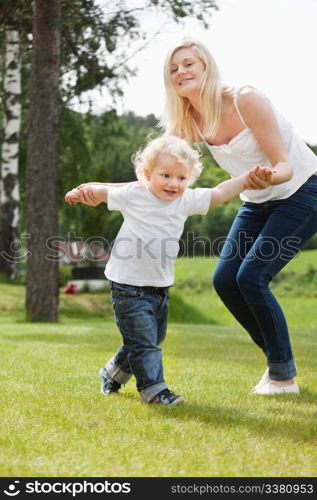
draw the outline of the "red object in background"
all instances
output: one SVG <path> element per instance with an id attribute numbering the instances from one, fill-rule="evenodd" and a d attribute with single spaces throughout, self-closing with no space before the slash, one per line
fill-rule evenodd
<path id="1" fill-rule="evenodd" d="M 76 294 L 77 292 L 77 286 L 74 284 L 69 284 L 64 291 L 64 293 L 69 294 Z"/>

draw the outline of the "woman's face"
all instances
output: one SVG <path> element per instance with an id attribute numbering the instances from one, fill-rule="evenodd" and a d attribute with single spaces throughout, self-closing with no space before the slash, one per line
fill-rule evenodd
<path id="1" fill-rule="evenodd" d="M 202 78 L 205 71 L 205 66 L 201 59 L 197 56 L 193 50 L 189 48 L 183 48 L 175 52 L 171 60 L 170 73 L 172 84 L 178 95 L 185 97 L 190 97 L 191 95 L 199 93 L 201 86 Z"/>

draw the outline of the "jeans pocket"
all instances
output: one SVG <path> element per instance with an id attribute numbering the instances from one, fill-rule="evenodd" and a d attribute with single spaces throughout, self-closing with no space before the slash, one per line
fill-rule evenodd
<path id="1" fill-rule="evenodd" d="M 312 199 L 316 201 L 317 199 L 317 175 L 314 175 L 303 184 L 298 190 L 295 194 L 297 194 L 308 199 Z"/>
<path id="2" fill-rule="evenodd" d="M 124 303 L 128 301 L 135 300 L 141 298 L 142 294 L 142 290 L 139 288 L 134 287 L 126 285 L 117 285 L 113 286 L 112 285 L 111 294 L 111 299 L 113 304 L 116 303 Z"/>

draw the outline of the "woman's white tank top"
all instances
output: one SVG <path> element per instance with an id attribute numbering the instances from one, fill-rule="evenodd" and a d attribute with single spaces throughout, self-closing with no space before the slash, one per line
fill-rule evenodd
<path id="1" fill-rule="evenodd" d="M 240 194 L 240 198 L 244 201 L 258 203 L 262 203 L 270 200 L 283 199 L 287 198 L 300 188 L 310 176 L 317 172 L 317 157 L 311 149 L 295 134 L 291 123 L 286 120 L 283 115 L 273 108 L 288 155 L 289 161 L 293 168 L 293 177 L 288 181 L 280 185 L 272 186 L 262 190 L 246 190 Z M 266 166 L 272 166 L 269 160 L 260 147 L 250 128 L 247 127 L 240 112 L 237 103 L 238 96 L 243 86 L 235 92 L 234 99 L 234 104 L 237 112 L 242 122 L 246 128 L 230 140 L 228 144 L 216 146 L 205 143 L 219 166 L 229 173 L 233 177 L 237 176 L 257 165 Z"/>

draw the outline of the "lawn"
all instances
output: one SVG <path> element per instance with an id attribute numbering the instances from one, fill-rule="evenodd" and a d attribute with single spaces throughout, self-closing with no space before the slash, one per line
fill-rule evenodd
<path id="1" fill-rule="evenodd" d="M 177 262 L 175 287 L 172 291 L 173 315 L 163 348 L 165 377 L 170 388 L 185 397 L 183 406 L 169 408 L 146 405 L 140 402 L 132 379 L 119 395 L 105 396 L 99 393 L 98 370 L 118 347 L 119 335 L 112 319 L 108 299 L 102 294 L 61 297 L 61 315 L 59 324 L 27 323 L 23 320 L 23 287 L 0 284 L 0 305 L 2 316 L 0 341 L 3 355 L 0 370 L 1 397 L 0 475 L 18 477 L 56 476 L 77 477 L 169 477 L 213 477 L 315 477 L 317 472 L 317 376 L 316 369 L 317 347 L 316 331 L 317 327 L 316 296 L 287 295 L 278 282 L 276 286 L 281 293 L 281 301 L 287 310 L 299 375 L 301 394 L 269 397 L 249 395 L 250 388 L 257 382 L 265 368 L 264 358 L 245 333 L 231 318 L 208 286 L 214 259 L 209 263 L 202 260 L 181 259 Z M 302 262 L 291 270 L 302 279 L 311 268 L 316 252 L 305 253 Z M 182 311 L 184 320 L 178 320 Z"/>
<path id="2" fill-rule="evenodd" d="M 132 380 L 117 397 L 99 394 L 98 370 L 118 346 L 118 334 L 113 324 L 97 320 L 90 321 L 75 320 L 56 325 L 14 323 L 3 323 L 1 346 L 4 357 L 1 367 L 1 445 L 0 476 L 96 476 L 100 477 L 135 476 L 249 476 L 289 476 L 317 476 L 316 362 L 317 349 L 315 332 L 297 330 L 293 331 L 293 340 L 300 377 L 301 394 L 270 397 L 249 395 L 250 388 L 256 383 L 264 368 L 264 361 L 245 334 L 237 328 L 202 325 L 171 324 L 164 347 L 165 377 L 171 389 L 183 395 L 186 401 L 184 405 L 172 409 L 141 404 Z"/>

